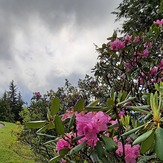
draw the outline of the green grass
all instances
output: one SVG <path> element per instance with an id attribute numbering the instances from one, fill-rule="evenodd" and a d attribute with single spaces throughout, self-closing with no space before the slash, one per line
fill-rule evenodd
<path id="1" fill-rule="evenodd" d="M 40 163 L 35 161 L 35 157 L 31 150 L 29 146 L 24 144 L 19 141 L 17 141 L 17 139 L 14 133 L 17 132 L 18 132 L 20 126 L 17 125 L 12 123 L 4 122 L 2 122 L 6 125 L 2 128 L 0 128 L 0 162 L 3 163 Z"/>

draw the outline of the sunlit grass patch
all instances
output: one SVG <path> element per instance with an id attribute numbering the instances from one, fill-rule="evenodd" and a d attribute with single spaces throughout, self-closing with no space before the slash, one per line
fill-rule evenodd
<path id="1" fill-rule="evenodd" d="M 5 163 L 36 163 L 40 163 L 36 161 L 35 156 L 32 151 L 31 151 L 29 146 L 24 144 L 17 140 L 17 138 L 14 133 L 15 132 L 19 132 L 19 128 L 20 129 L 17 125 L 12 123 L 4 122 L 5 126 L 2 128 L 0 128 L 0 162 Z"/>

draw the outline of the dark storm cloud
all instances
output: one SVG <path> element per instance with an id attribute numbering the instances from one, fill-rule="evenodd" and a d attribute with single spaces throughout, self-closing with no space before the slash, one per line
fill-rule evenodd
<path id="1" fill-rule="evenodd" d="M 69 23 L 73 21 L 75 27 L 83 29 L 91 28 L 95 28 L 100 25 L 106 21 L 109 21 L 110 13 L 114 3 L 114 5 L 119 3 L 119 0 L 116 1 L 110 0 L 56 0 L 0 0 L 0 59 L 7 59 L 12 58 L 11 53 L 11 46 L 13 42 L 14 37 L 14 33 L 15 27 L 19 27 L 21 29 L 25 30 L 25 28 L 28 28 L 28 23 L 35 22 L 35 17 L 37 17 L 43 21 L 45 26 L 52 30 L 56 32 L 64 26 L 68 25 Z"/>

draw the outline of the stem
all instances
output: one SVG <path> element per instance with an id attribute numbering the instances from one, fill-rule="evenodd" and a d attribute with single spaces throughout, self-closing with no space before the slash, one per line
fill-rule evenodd
<path id="1" fill-rule="evenodd" d="M 113 109 L 116 115 L 117 120 L 119 125 L 119 135 L 122 135 L 123 133 L 122 129 L 123 131 L 123 126 L 121 125 L 119 117 L 117 108 L 114 106 Z M 124 155 L 123 160 L 125 156 L 124 140 L 122 136 L 121 136 L 120 136 L 122 144 L 123 152 L 123 157 Z"/>

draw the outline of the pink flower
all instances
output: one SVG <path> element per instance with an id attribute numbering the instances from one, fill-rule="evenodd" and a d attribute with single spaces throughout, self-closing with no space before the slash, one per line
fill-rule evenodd
<path id="1" fill-rule="evenodd" d="M 114 142 L 118 143 L 118 141 L 117 136 L 114 136 L 113 139 Z"/>
<path id="2" fill-rule="evenodd" d="M 132 35 L 127 35 L 123 38 L 123 42 L 124 41 L 128 44 L 132 43 Z"/>
<path id="3" fill-rule="evenodd" d="M 144 42 L 144 47 L 146 47 L 147 48 L 152 46 L 152 43 L 150 42 L 146 42 L 145 44 Z"/>
<path id="4" fill-rule="evenodd" d="M 133 141 L 129 136 L 126 140 L 127 144 L 128 143 L 134 142 Z"/>
<path id="5" fill-rule="evenodd" d="M 140 147 L 139 145 L 131 146 L 131 144 L 126 144 L 124 145 L 125 151 L 125 162 L 128 163 L 136 163 L 136 159 L 139 157 L 140 153 L 139 151 Z M 123 154 L 123 150 L 122 143 L 120 142 L 118 142 L 118 149 L 116 150 L 116 154 L 120 156 L 120 158 Z"/>
<path id="6" fill-rule="evenodd" d="M 118 123 L 117 119 L 115 120 L 111 120 L 109 123 L 113 125 Z M 118 127 L 113 128 L 116 130 L 118 130 Z"/>
<path id="7" fill-rule="evenodd" d="M 130 144 L 126 144 L 125 147 L 125 162 L 128 163 L 136 163 L 136 160 L 139 156 L 140 155 L 139 150 L 140 146 L 138 145 L 136 145 L 132 147 L 131 146 Z"/>
<path id="8" fill-rule="evenodd" d="M 63 159 L 59 162 L 62 163 L 67 163 L 67 161 Z"/>
<path id="9" fill-rule="evenodd" d="M 146 57 L 148 57 L 149 53 L 148 49 L 145 49 L 143 52 L 143 56 Z"/>
<path id="10" fill-rule="evenodd" d="M 110 49 L 114 51 L 117 51 L 121 49 L 125 48 L 125 43 L 124 42 L 119 40 L 120 39 L 116 39 L 115 41 L 110 42 Z"/>
<path id="11" fill-rule="evenodd" d="M 163 59 L 162 59 L 159 64 L 160 67 L 163 67 Z"/>
<path id="12" fill-rule="evenodd" d="M 118 150 L 117 148 L 116 153 L 118 156 L 122 156 L 123 154 L 123 150 L 122 143 L 120 142 L 118 142 Z"/>
<path id="13" fill-rule="evenodd" d="M 84 127 L 88 125 L 91 121 L 92 117 L 96 114 L 94 112 L 90 112 L 86 114 L 83 112 L 77 113 L 77 111 L 75 115 L 76 115 L 76 119 L 77 125 L 78 135 L 83 135 L 84 133 Z"/>
<path id="14" fill-rule="evenodd" d="M 34 92 L 34 95 L 37 100 L 41 98 L 41 96 L 40 92 Z"/>
<path id="15" fill-rule="evenodd" d="M 111 117 L 101 111 L 98 112 L 88 112 L 87 114 L 83 113 L 85 112 L 75 113 L 76 117 L 76 121 L 77 135 L 80 136 L 84 135 L 83 136 L 85 137 L 79 140 L 81 141 L 77 141 L 80 143 L 86 140 L 89 141 L 86 143 L 90 146 L 95 146 L 98 139 L 97 135 L 100 131 L 104 131 L 107 130 L 107 123 L 110 121 Z"/>
<path id="16" fill-rule="evenodd" d="M 71 118 L 73 116 L 74 112 L 73 108 L 72 110 L 68 111 L 67 110 L 65 114 L 63 114 L 62 119 L 62 121 L 66 120 L 67 118 Z"/>
<path id="17" fill-rule="evenodd" d="M 151 76 L 152 75 L 155 75 L 158 71 L 158 67 L 153 67 L 150 71 Z"/>
<path id="18" fill-rule="evenodd" d="M 93 124 L 89 123 L 91 124 L 87 124 L 84 128 L 83 131 L 84 129 L 84 134 L 87 139 L 89 140 L 90 139 L 97 140 L 97 132 L 96 125 L 94 128 Z"/>
<path id="19" fill-rule="evenodd" d="M 104 113 L 105 112 L 99 111 L 99 113 L 98 111 L 94 117 L 92 117 L 92 124 L 96 127 L 97 131 L 98 132 L 107 130 L 107 124 L 111 119 L 111 117 Z"/>
<path id="20" fill-rule="evenodd" d="M 163 24 L 163 19 L 159 20 L 154 21 L 154 24 L 161 25 Z"/>
<path id="21" fill-rule="evenodd" d="M 162 72 L 162 76 L 163 74 L 163 59 L 162 59 L 159 64 L 158 67 L 159 65 L 159 70 L 162 71 L 161 74 Z"/>
<path id="22" fill-rule="evenodd" d="M 125 65 L 126 69 L 129 70 L 133 67 L 129 62 L 126 62 Z"/>
<path id="23" fill-rule="evenodd" d="M 121 112 L 117 115 L 120 117 L 126 116 L 125 115 L 125 110 L 124 110 L 120 111 Z"/>
<path id="24" fill-rule="evenodd" d="M 136 36 L 133 41 L 134 43 L 135 41 L 135 43 L 140 41 L 140 36 Z"/>
<path id="25" fill-rule="evenodd" d="M 144 78 L 140 77 L 138 79 L 140 85 L 144 84 L 143 83 L 143 79 Z"/>
<path id="26" fill-rule="evenodd" d="M 59 151 L 62 149 L 66 148 L 70 148 L 70 144 L 68 139 L 69 139 L 71 138 L 64 137 L 64 140 L 63 138 L 59 139 L 56 145 L 56 150 Z"/>
<path id="27" fill-rule="evenodd" d="M 108 133 L 106 133 L 105 136 L 110 137 L 110 134 Z"/>

